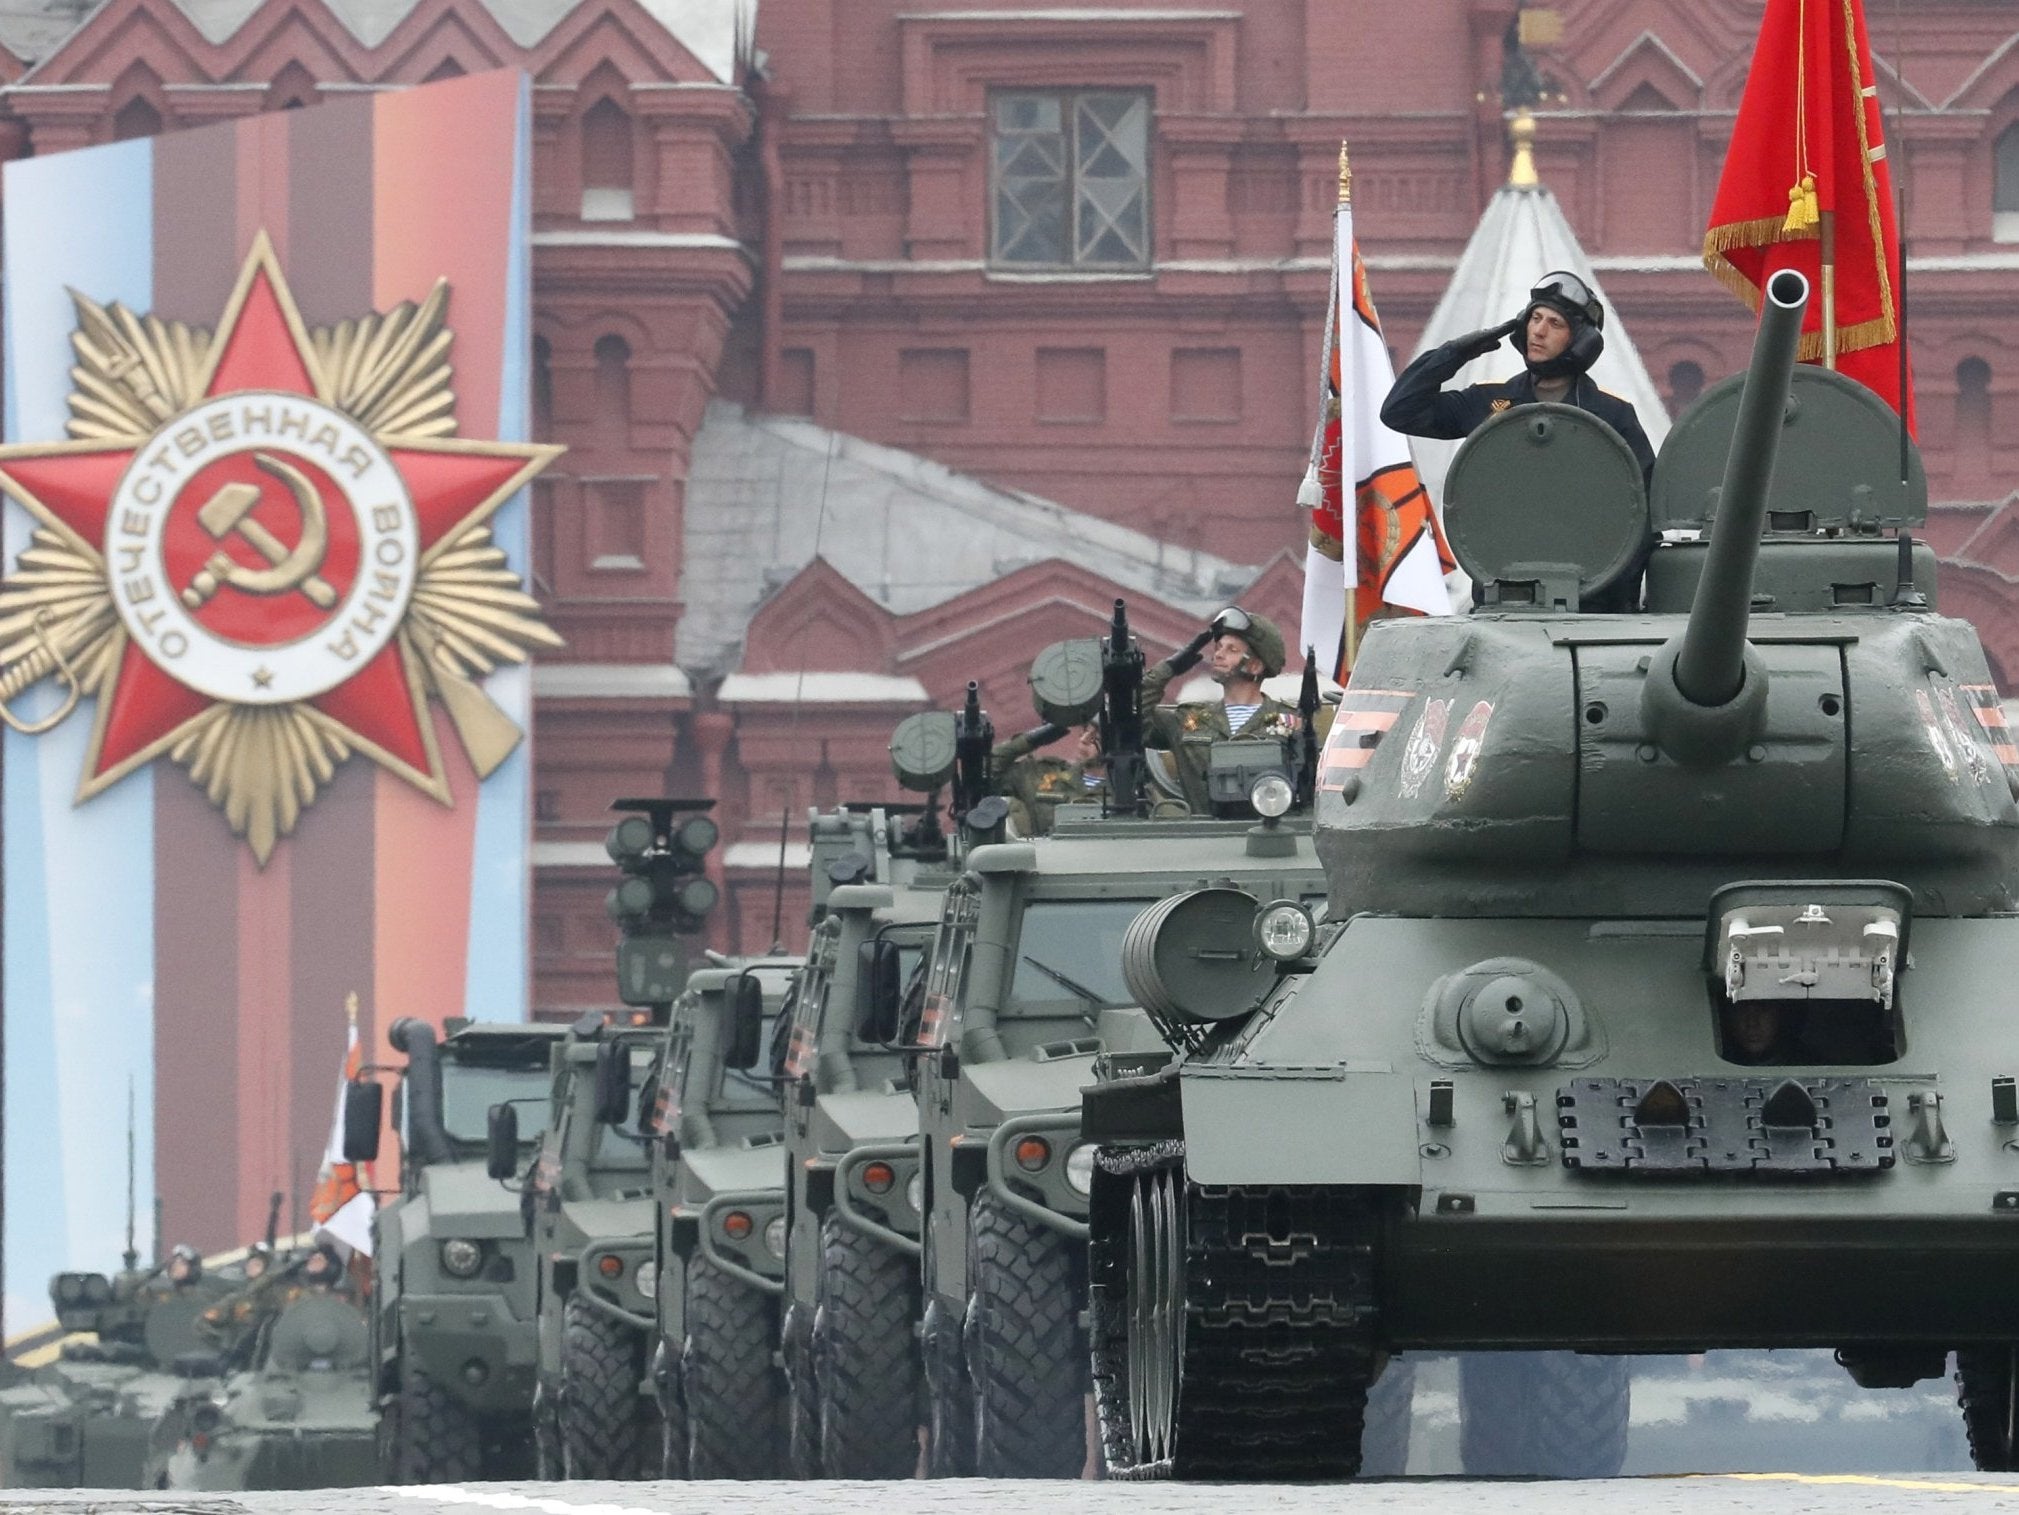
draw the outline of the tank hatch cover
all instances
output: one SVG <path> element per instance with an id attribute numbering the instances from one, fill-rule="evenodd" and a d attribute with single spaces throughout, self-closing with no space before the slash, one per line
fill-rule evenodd
<path id="1" fill-rule="evenodd" d="M 1091 721 L 1101 709 L 1103 693 L 1103 660 L 1100 640 L 1092 638 L 1078 638 L 1053 643 L 1042 650 L 1032 664 L 1029 676 L 1035 708 L 1047 721 L 1070 728 Z"/>
<path id="2" fill-rule="evenodd" d="M 1626 443 L 1602 420 L 1574 406 L 1538 403 L 1506 410 L 1479 426 L 1459 449 L 1446 476 L 1444 512 L 1445 535 L 1460 566 L 1480 585 L 1565 582 L 1574 575 L 1580 596 L 1587 599 L 1614 586 L 1630 571 L 1648 535 L 1648 509 L 1641 469 Z"/>
<path id="3" fill-rule="evenodd" d="M 954 773 L 956 748 L 955 717 L 949 712 L 927 711 L 908 716 L 895 727 L 889 748 L 895 777 L 902 787 L 917 792 L 930 792 L 949 783 Z"/>
<path id="4" fill-rule="evenodd" d="M 1927 486 L 1918 449 L 1908 442 L 1909 478 L 1904 491 L 1899 476 L 1900 425 L 1898 416 L 1876 393 L 1845 376 L 1808 364 L 1796 365 L 1775 463 L 1767 533 L 1917 527 L 1927 520 Z M 1722 481 L 1745 376 L 1736 374 L 1709 388 L 1670 430 L 1657 459 L 1650 501 L 1656 530 L 1702 530 L 1708 525 Z"/>

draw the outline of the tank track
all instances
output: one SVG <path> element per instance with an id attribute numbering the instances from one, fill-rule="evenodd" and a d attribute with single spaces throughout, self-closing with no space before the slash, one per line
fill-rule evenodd
<path id="1" fill-rule="evenodd" d="M 1351 1477 L 1359 1471 L 1366 1398 L 1376 1369 L 1375 1208 L 1369 1194 L 1344 1187 L 1296 1186 L 1227 1187 L 1183 1183 L 1184 1339 L 1172 1444 L 1166 1457 L 1140 1456 L 1131 1420 L 1127 1317 L 1130 1192 L 1161 1169 L 1183 1175 L 1184 1144 L 1165 1142 L 1139 1148 L 1102 1149 L 1091 1246 L 1090 1333 L 1098 1418 L 1109 1477 L 1118 1479 L 1313 1480 Z"/>

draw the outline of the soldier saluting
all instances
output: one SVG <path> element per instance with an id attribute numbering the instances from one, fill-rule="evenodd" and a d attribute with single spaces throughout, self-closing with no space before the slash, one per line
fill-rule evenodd
<path id="1" fill-rule="evenodd" d="M 1143 672 L 1140 704 L 1145 718 L 1145 745 L 1170 753 L 1175 774 L 1160 774 L 1158 782 L 1167 787 L 1174 781 L 1194 815 L 1210 816 L 1213 812 L 1206 784 L 1213 741 L 1279 738 L 1295 734 L 1301 721 L 1296 708 L 1265 694 L 1261 680 L 1280 674 L 1286 658 L 1283 635 L 1270 619 L 1229 606 L 1184 648 Z M 1221 699 L 1164 705 L 1157 703 L 1172 681 L 1203 660 L 1213 681 L 1221 687 Z"/>

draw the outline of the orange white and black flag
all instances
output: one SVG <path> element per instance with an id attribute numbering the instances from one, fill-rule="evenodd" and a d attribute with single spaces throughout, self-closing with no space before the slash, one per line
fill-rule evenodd
<path id="1" fill-rule="evenodd" d="M 1347 680 L 1366 623 L 1378 613 L 1448 614 L 1451 607 L 1443 576 L 1456 567 L 1404 438 L 1381 423 L 1379 408 L 1395 377 L 1353 233 L 1344 147 L 1321 375 L 1319 419 L 1298 503 L 1309 514 L 1301 645 L 1316 648 L 1322 666 L 1342 684 Z M 1351 517 L 1346 508 L 1348 480 L 1352 481 Z"/>
<path id="2" fill-rule="evenodd" d="M 310 1206 L 314 1241 L 336 1244 L 345 1255 L 372 1255 L 372 1224 L 376 1202 L 356 1165 L 345 1157 L 347 1087 L 362 1073 L 363 1059 L 357 1028 L 357 996 L 353 993 L 347 998 L 348 1036 L 343 1073 L 339 1080 L 331 1132 Z"/>
<path id="3" fill-rule="evenodd" d="M 1767 278 L 1785 267 L 1804 273 L 1815 292 L 1804 320 L 1799 357 L 1835 368 L 1874 390 L 1913 424 L 1912 381 L 1900 358 L 1900 247 L 1881 110 L 1861 0 L 1768 0 L 1705 238 L 1703 259 L 1713 273 L 1757 311 Z"/>

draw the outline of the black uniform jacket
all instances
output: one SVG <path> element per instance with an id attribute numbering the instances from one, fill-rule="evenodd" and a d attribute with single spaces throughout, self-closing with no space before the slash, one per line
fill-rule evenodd
<path id="1" fill-rule="evenodd" d="M 1442 388 L 1468 360 L 1455 342 L 1427 352 L 1410 364 L 1397 379 L 1382 406 L 1381 421 L 1392 430 L 1407 435 L 1453 440 L 1464 438 L 1493 415 L 1511 407 L 1537 403 L 1534 379 L 1526 370 L 1511 379 L 1453 390 Z M 1642 468 L 1644 484 L 1651 485 L 1655 456 L 1632 403 L 1599 388 L 1587 375 L 1577 375 L 1563 401 L 1585 410 L 1609 425 L 1625 441 Z M 1638 607 L 1640 578 L 1656 538 L 1649 528 L 1623 581 L 1586 600 L 1586 610 L 1630 611 Z M 1474 585 L 1474 602 L 1480 603 L 1481 587 Z"/>
<path id="2" fill-rule="evenodd" d="M 1455 344 L 1447 344 L 1420 356 L 1400 374 L 1382 406 L 1381 422 L 1401 434 L 1451 440 L 1462 439 L 1500 410 L 1537 402 L 1533 377 L 1525 370 L 1511 379 L 1446 392 L 1442 387 L 1469 361 Z M 1650 483 L 1655 457 L 1632 403 L 1599 388 L 1587 375 L 1577 375 L 1563 402 L 1588 411 L 1611 426 L 1625 441 L 1641 465 L 1645 481 Z"/>

